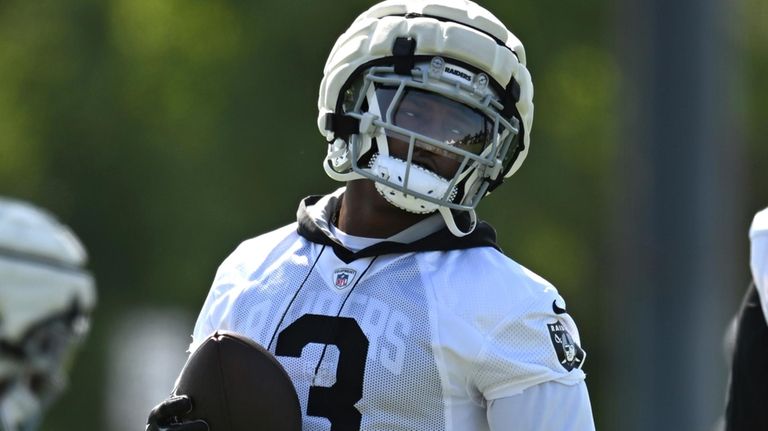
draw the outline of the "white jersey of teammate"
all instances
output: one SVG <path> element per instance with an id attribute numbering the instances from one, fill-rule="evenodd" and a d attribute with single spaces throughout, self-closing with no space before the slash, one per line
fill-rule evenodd
<path id="1" fill-rule="evenodd" d="M 223 329 L 246 334 L 272 351 L 291 376 L 301 402 L 304 431 L 393 430 L 509 430 L 511 421 L 520 426 L 513 429 L 582 430 L 594 428 L 582 368 L 586 355 L 579 345 L 579 333 L 555 287 L 502 254 L 494 245 L 494 229 L 483 223 L 468 237 L 456 238 L 445 229 L 439 216 L 434 216 L 385 241 L 351 237 L 334 229 L 329 219 L 337 204 L 342 188 L 331 196 L 306 198 L 299 210 L 298 222 L 242 243 L 221 265 L 194 330 L 192 350 L 215 330 Z M 490 407 L 500 400 L 513 400 L 494 414 Z M 534 397 L 522 402 L 513 402 L 523 392 Z"/>
<path id="2" fill-rule="evenodd" d="M 754 281 L 760 298 L 764 315 L 768 321 L 768 207 L 755 215 L 750 229 L 751 251 L 751 269 Z"/>

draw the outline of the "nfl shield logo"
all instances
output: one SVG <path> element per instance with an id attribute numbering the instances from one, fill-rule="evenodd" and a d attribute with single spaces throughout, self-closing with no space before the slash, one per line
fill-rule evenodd
<path id="1" fill-rule="evenodd" d="M 333 282 L 334 286 L 340 289 L 346 288 L 353 280 L 357 272 L 353 269 L 347 268 L 341 268 L 334 271 L 333 276 Z"/>
<path id="2" fill-rule="evenodd" d="M 561 323 L 557 322 L 552 324 L 547 324 L 551 340 L 555 349 L 560 364 L 568 371 L 582 367 L 586 354 L 583 349 L 579 346 Z"/>

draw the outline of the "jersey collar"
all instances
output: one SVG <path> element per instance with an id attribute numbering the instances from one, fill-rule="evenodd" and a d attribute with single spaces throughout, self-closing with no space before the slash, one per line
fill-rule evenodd
<path id="1" fill-rule="evenodd" d="M 455 236 L 444 226 L 435 225 L 433 221 L 429 218 L 389 238 L 356 252 L 346 249 L 332 234 L 329 226 L 345 188 L 341 188 L 329 195 L 313 195 L 302 200 L 297 211 L 298 231 L 299 235 L 312 242 L 329 246 L 333 249 L 338 258 L 346 263 L 362 258 L 388 254 L 427 251 L 446 251 L 488 246 L 501 250 L 496 243 L 496 233 L 492 226 L 485 222 L 479 222 L 475 230 L 470 234 L 460 238 Z M 460 221 L 464 218 L 464 213 L 456 215 Z"/>

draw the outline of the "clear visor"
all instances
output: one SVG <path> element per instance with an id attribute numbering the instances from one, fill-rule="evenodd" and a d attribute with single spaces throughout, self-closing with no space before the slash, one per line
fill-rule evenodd
<path id="1" fill-rule="evenodd" d="M 395 101 L 399 89 L 395 87 L 380 87 L 375 90 L 382 116 L 390 124 L 417 134 L 423 135 L 450 146 L 464 150 L 477 155 L 493 142 L 494 134 L 494 123 L 484 114 L 463 104 L 438 94 L 413 88 L 405 88 Z M 461 161 L 465 157 L 458 153 L 417 141 L 416 145 L 443 156 Z M 387 137 L 406 142 L 410 141 L 409 136 L 390 129 L 386 129 Z"/>

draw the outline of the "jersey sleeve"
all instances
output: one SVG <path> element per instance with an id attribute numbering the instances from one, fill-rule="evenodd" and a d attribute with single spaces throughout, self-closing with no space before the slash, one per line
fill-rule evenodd
<path id="1" fill-rule="evenodd" d="M 233 259 L 226 259 L 218 269 L 211 288 L 207 296 L 203 306 L 198 316 L 192 335 L 192 342 L 188 350 L 192 352 L 210 335 L 217 330 L 222 329 L 227 329 L 224 324 L 224 320 L 232 297 L 232 290 L 237 284 L 235 280 L 236 276 L 234 269 L 230 264 Z"/>
<path id="2" fill-rule="evenodd" d="M 199 314 L 192 335 L 192 342 L 189 348 L 190 352 L 194 351 L 207 337 L 217 330 L 230 330 L 230 311 L 240 292 L 251 284 L 251 278 L 254 272 L 258 270 L 264 262 L 269 262 L 270 256 L 282 253 L 295 239 L 296 223 L 284 227 L 241 243 L 219 266 L 210 290 Z"/>
<path id="3" fill-rule="evenodd" d="M 487 410 L 487 415 L 490 431 L 504 431 L 513 429 L 517 431 L 595 431 L 595 426 L 589 396 L 585 381 L 574 385 L 565 385 L 554 382 L 546 382 L 529 388 L 517 395 L 497 399 L 490 401 Z"/>
<path id="4" fill-rule="evenodd" d="M 565 309 L 565 301 L 552 284 L 495 250 L 479 248 L 454 252 L 435 258 L 435 263 L 425 262 L 424 266 L 434 286 L 434 300 L 438 305 L 437 346 L 451 393 L 458 395 L 462 392 L 477 403 L 518 394 L 527 388 L 546 382 L 556 382 L 567 385 L 574 385 L 586 379 L 582 368 L 586 357 L 576 325 Z"/>
<path id="5" fill-rule="evenodd" d="M 486 400 L 490 400 L 515 395 L 530 387 L 546 382 L 556 382 L 567 385 L 576 385 L 586 378 L 582 369 L 587 353 L 581 348 L 578 331 L 572 318 L 567 313 L 557 314 L 552 310 L 553 304 L 557 300 L 548 295 L 543 298 L 530 302 L 520 314 L 515 313 L 499 323 L 486 338 L 476 360 L 476 370 L 472 378 L 474 385 Z"/>

